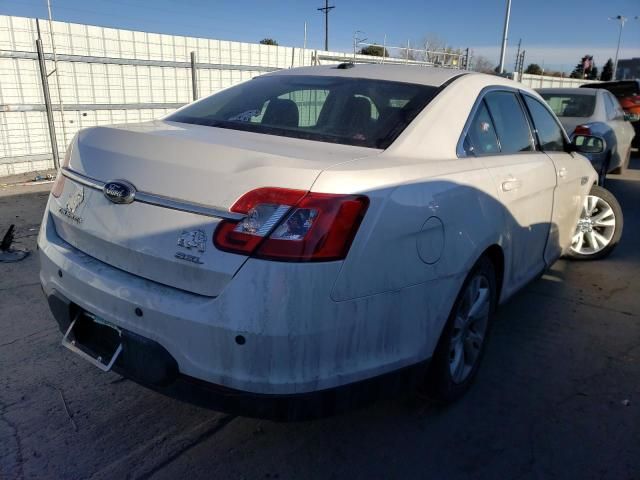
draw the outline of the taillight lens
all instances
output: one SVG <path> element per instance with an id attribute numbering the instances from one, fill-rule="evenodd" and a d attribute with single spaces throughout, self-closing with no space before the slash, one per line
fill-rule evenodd
<path id="1" fill-rule="evenodd" d="M 214 236 L 214 244 L 221 250 L 253 256 L 259 258 L 286 261 L 324 261 L 344 259 L 368 206 L 368 198 L 360 195 L 344 195 L 304 192 L 305 191 L 271 188 L 264 188 L 248 192 L 234 204 L 230 211 L 248 214 L 241 222 L 224 221 L 220 223 Z"/>
<path id="2" fill-rule="evenodd" d="M 72 151 L 72 147 L 74 143 L 75 138 L 68 147 L 61 165 L 51 189 L 51 193 L 55 198 L 59 198 L 63 191 L 66 177 L 62 175 L 62 171 L 61 171 L 63 167 L 68 167 Z"/>
<path id="3" fill-rule="evenodd" d="M 574 136 L 581 135 L 590 136 L 591 134 L 591 130 L 589 126 L 583 125 L 578 125 L 573 132 Z"/>

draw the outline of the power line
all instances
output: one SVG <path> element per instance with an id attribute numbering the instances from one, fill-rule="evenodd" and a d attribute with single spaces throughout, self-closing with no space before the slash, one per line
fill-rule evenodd
<path id="1" fill-rule="evenodd" d="M 325 6 L 317 9 L 318 10 L 324 13 L 325 19 L 325 43 L 324 47 L 325 51 L 329 51 L 328 42 L 328 19 L 329 11 L 336 7 L 334 6 L 329 6 L 328 1 L 329 0 L 325 0 Z"/>

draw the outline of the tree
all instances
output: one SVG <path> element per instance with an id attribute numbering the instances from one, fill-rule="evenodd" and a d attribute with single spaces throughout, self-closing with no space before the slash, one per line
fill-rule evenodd
<path id="1" fill-rule="evenodd" d="M 600 80 L 604 81 L 608 81 L 612 80 L 613 76 L 613 63 L 611 58 L 609 58 L 605 64 L 603 68 L 601 73 Z"/>
<path id="2" fill-rule="evenodd" d="M 593 60 L 593 56 L 589 55 L 584 55 L 581 60 L 576 66 L 569 77 L 573 78 L 588 79 L 593 79 L 597 78 L 597 69 Z"/>
<path id="3" fill-rule="evenodd" d="M 377 45 L 370 45 L 362 48 L 358 53 L 364 55 L 389 57 L 389 53 L 385 47 Z"/>
<path id="4" fill-rule="evenodd" d="M 538 64 L 532 63 L 527 66 L 527 67 L 524 73 L 529 74 L 538 75 L 542 75 L 543 71 L 541 67 Z"/>
<path id="5" fill-rule="evenodd" d="M 267 45 L 278 46 L 278 42 L 275 40 L 271 38 L 265 38 L 259 41 L 260 44 Z"/>
<path id="6" fill-rule="evenodd" d="M 477 72 L 486 73 L 494 73 L 494 67 L 493 63 L 483 56 L 472 57 L 472 69 Z"/>

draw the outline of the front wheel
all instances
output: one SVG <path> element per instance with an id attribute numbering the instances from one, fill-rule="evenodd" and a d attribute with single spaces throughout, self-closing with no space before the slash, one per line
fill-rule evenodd
<path id="1" fill-rule="evenodd" d="M 622 235 L 623 223 L 623 217 L 621 208 L 615 196 L 602 187 L 594 185 L 585 199 L 568 254 L 570 258 L 581 260 L 594 260 L 606 257 L 615 249 Z"/>

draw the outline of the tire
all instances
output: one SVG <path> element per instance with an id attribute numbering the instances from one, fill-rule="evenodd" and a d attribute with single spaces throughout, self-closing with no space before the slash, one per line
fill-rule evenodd
<path id="1" fill-rule="evenodd" d="M 594 185 L 585 199 L 576 230 L 567 257 L 577 260 L 595 260 L 604 258 L 611 254 L 619 242 L 623 231 L 623 216 L 621 207 L 614 195 L 602 187 Z"/>
<path id="2" fill-rule="evenodd" d="M 464 394 L 470 387 L 476 375 L 483 356 L 491 329 L 492 318 L 496 307 L 497 293 L 495 267 L 488 257 L 484 256 L 478 260 L 465 280 L 454 304 L 431 361 L 423 389 L 430 398 L 441 404 L 450 404 Z M 470 306 L 477 306 L 478 314 L 474 318 L 465 314 L 470 313 L 469 298 L 475 297 Z M 474 340 L 480 340 L 478 345 Z"/>

